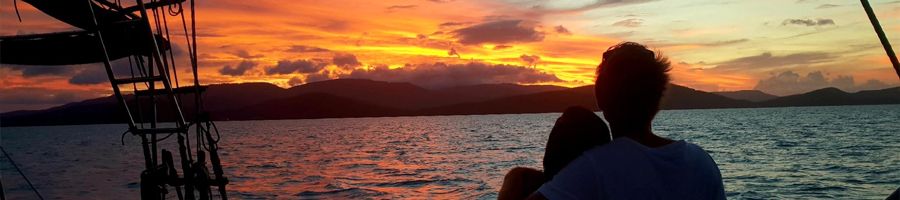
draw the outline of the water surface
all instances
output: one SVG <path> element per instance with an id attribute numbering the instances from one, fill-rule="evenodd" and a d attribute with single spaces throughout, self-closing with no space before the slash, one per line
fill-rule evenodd
<path id="1" fill-rule="evenodd" d="M 506 170 L 516 166 L 539 168 L 547 135 L 559 113 L 538 114 L 334 119 L 217 122 L 222 134 L 221 153 L 227 175 L 230 179 L 229 191 L 232 198 L 247 199 L 384 198 L 494 199 Z M 900 105 L 870 106 L 690 110 L 663 111 L 656 121 L 654 131 L 669 138 L 686 140 L 700 145 L 710 153 L 721 169 L 728 197 L 732 199 L 793 199 L 798 198 L 883 199 L 900 185 Z M 8 127 L 0 129 L 0 141 L 45 197 L 52 199 L 139 199 L 139 176 L 143 164 L 139 138 L 129 135 L 124 136 L 124 147 L 119 139 L 126 125 L 82 125 L 78 126 Z M 0 162 L 3 185 L 10 199 L 30 199 L 35 197 L 3 157 Z M 168 149 L 176 150 L 170 143 Z"/>

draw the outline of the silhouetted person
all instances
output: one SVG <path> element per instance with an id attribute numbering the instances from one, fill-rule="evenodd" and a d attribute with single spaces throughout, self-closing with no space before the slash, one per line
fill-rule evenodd
<path id="1" fill-rule="evenodd" d="M 637 43 L 627 42 L 612 47 L 603 54 L 603 61 L 598 68 L 595 89 L 597 103 L 609 125 L 613 141 L 608 141 L 608 132 L 602 120 L 588 110 L 569 108 L 560 118 L 551 132 L 544 158 L 544 172 L 527 168 L 516 168 L 507 173 L 499 195 L 500 199 L 578 199 L 726 199 L 719 169 L 711 157 L 700 147 L 682 140 L 676 141 L 658 136 L 652 132 L 651 122 L 659 110 L 660 101 L 669 82 L 668 72 L 671 67 L 667 59 Z M 567 123 L 575 121 L 581 123 Z"/>

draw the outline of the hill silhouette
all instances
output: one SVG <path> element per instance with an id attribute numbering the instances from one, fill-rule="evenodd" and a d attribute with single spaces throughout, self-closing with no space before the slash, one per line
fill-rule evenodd
<path id="1" fill-rule="evenodd" d="M 760 102 L 774 99 L 779 97 L 774 95 L 770 94 L 757 90 L 742 90 L 738 91 L 734 91 L 714 92 L 711 93 L 716 94 L 730 98 L 740 100 L 744 100 L 754 102 Z"/>
<path id="2" fill-rule="evenodd" d="M 502 114 L 560 112 L 570 106 L 582 106 L 596 110 L 592 86 L 569 88 L 554 86 L 534 86 L 510 84 L 487 84 L 438 89 L 427 89 L 412 84 L 355 79 L 338 79 L 301 85 L 286 89 L 267 83 L 249 83 L 209 85 L 204 95 L 204 107 L 217 120 L 302 119 L 309 118 L 371 117 L 417 115 Z M 900 104 L 900 87 L 886 89 L 848 93 L 835 88 L 827 88 L 802 94 L 787 96 L 759 102 L 731 98 L 721 95 L 697 90 L 677 85 L 670 85 L 662 103 L 662 109 L 746 108 L 751 107 L 815 106 L 881 104 Z M 109 123 L 124 123 L 123 113 L 113 97 L 102 97 L 36 111 L 15 111 L 0 114 L 0 126 L 24 126 Z M 192 97 L 187 95 L 180 99 L 187 117 L 191 117 L 194 106 Z M 171 120 L 172 110 L 159 110 L 159 119 L 163 121 Z M 161 98 L 160 104 L 173 103 Z M 130 103 L 134 101 L 133 96 L 126 96 Z M 145 118 L 150 118 L 149 113 L 143 113 Z"/>
<path id="3" fill-rule="evenodd" d="M 801 94 L 787 96 L 767 101 L 762 102 L 762 106 L 771 107 L 802 106 L 827 106 L 850 105 L 894 104 L 900 103 L 900 87 L 889 88 L 878 90 L 861 91 L 854 93 L 848 93 L 837 88 L 829 87 Z"/>
<path id="4" fill-rule="evenodd" d="M 403 114 L 402 110 L 375 105 L 357 100 L 324 93 L 307 93 L 287 98 L 271 100 L 239 109 L 224 112 L 219 116 L 215 116 L 221 120 L 255 120 L 278 119 L 295 119 L 328 118 L 367 117 L 392 116 Z"/>

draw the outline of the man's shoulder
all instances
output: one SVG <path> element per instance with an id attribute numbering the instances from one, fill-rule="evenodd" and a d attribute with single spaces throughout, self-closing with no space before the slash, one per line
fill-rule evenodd
<path id="1" fill-rule="evenodd" d="M 655 157 L 666 157 L 670 159 L 674 157 L 688 156 L 702 158 L 710 158 L 709 154 L 701 147 L 696 144 L 682 140 L 679 140 L 665 146 L 653 148 L 644 146 L 637 142 L 627 138 L 616 139 L 604 145 L 595 147 L 589 150 L 584 152 L 584 156 L 589 157 L 594 161 L 614 160 L 618 163 L 631 160 L 652 159 Z"/>
<path id="2" fill-rule="evenodd" d="M 595 147 L 584 152 L 583 156 L 589 157 L 593 160 L 597 161 L 608 160 L 619 160 L 620 163 L 623 160 L 630 160 L 634 158 L 635 154 L 641 154 L 641 150 L 637 144 L 637 143 L 628 139 L 615 139 L 610 142 L 606 144 L 599 146 Z"/>

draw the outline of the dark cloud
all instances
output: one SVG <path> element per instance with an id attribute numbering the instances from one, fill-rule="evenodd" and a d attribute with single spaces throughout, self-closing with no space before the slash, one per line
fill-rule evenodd
<path id="1" fill-rule="evenodd" d="M 0 66 L 0 68 L 4 68 L 9 69 L 15 71 L 20 71 L 25 78 L 41 76 L 59 76 L 70 75 L 78 70 L 74 66 L 55 66 L 33 65 L 22 65 L 4 64 Z"/>
<path id="2" fill-rule="evenodd" d="M 767 52 L 759 55 L 744 57 L 720 63 L 715 67 L 709 70 L 720 72 L 730 72 L 756 70 L 763 70 L 786 67 L 793 66 L 814 64 L 832 61 L 839 56 L 823 52 L 809 52 L 792 54 L 781 56 L 776 56 L 771 53 Z"/>
<path id="3" fill-rule="evenodd" d="M 712 43 L 704 43 L 703 46 L 721 46 L 735 44 L 742 43 L 750 41 L 749 39 L 745 38 L 742 39 L 730 40 L 711 42 Z"/>
<path id="4" fill-rule="evenodd" d="M 304 77 L 299 76 L 295 76 L 288 80 L 288 84 L 291 86 L 295 86 L 313 82 L 323 81 L 332 79 L 329 77 L 330 72 L 326 70 L 324 70 L 317 73 L 304 74 Z"/>
<path id="5" fill-rule="evenodd" d="M 332 59 L 332 63 L 339 67 L 346 68 L 353 68 L 361 65 L 361 64 L 357 59 L 355 55 L 346 53 L 336 53 Z"/>
<path id="6" fill-rule="evenodd" d="M 439 27 L 442 28 L 454 27 L 458 26 L 467 25 L 471 23 L 465 22 L 446 22 L 444 23 L 439 24 Z"/>
<path id="7" fill-rule="evenodd" d="M 441 88 L 454 86 L 497 83 L 527 83 L 558 82 L 562 80 L 552 74 L 539 71 L 535 69 L 521 66 L 507 65 L 502 64 L 498 65 L 476 62 L 464 64 L 447 64 L 443 63 L 423 64 L 409 64 L 400 68 L 391 69 L 386 66 L 376 66 L 371 69 L 357 69 L 348 74 L 340 78 L 360 78 L 385 81 L 408 82 L 425 87 L 432 88 Z"/>
<path id="8" fill-rule="evenodd" d="M 537 55 L 531 55 L 523 54 L 519 58 L 527 64 L 527 66 L 531 67 L 535 67 L 540 59 L 541 58 Z"/>
<path id="9" fill-rule="evenodd" d="M 388 7 L 385 9 L 390 10 L 407 9 L 411 9 L 417 7 L 417 5 L 395 5 Z"/>
<path id="10" fill-rule="evenodd" d="M 264 56 L 265 55 L 260 54 L 256 54 L 254 55 L 245 50 L 238 50 L 232 54 L 234 55 L 244 59 L 251 59 L 260 58 Z"/>
<path id="11" fill-rule="evenodd" d="M 819 6 L 818 5 L 817 9 L 825 9 L 829 8 L 840 7 L 840 5 L 832 4 L 823 4 Z"/>
<path id="12" fill-rule="evenodd" d="M 94 84 L 107 83 L 109 79 L 105 69 L 101 67 L 97 67 L 95 68 L 87 68 L 80 71 L 69 79 L 68 82 L 72 84 L 79 85 L 89 85 Z"/>
<path id="13" fill-rule="evenodd" d="M 554 27 L 555 32 L 561 34 L 569 35 L 572 33 L 569 30 L 561 25 L 557 25 L 559 26 Z"/>
<path id="14" fill-rule="evenodd" d="M 600 8 L 604 8 L 622 6 L 634 4 L 638 4 L 656 1 L 657 0 L 597 0 L 593 3 L 573 8 L 547 8 L 544 6 L 538 5 L 531 8 L 535 11 L 548 14 L 561 13 L 565 13 L 582 12 Z"/>
<path id="15" fill-rule="evenodd" d="M 252 69 L 258 65 L 256 62 L 248 60 L 244 60 L 237 65 L 233 67 L 229 65 L 227 65 L 220 69 L 219 72 L 223 75 L 236 76 L 240 76 L 245 74 L 248 70 Z"/>
<path id="16" fill-rule="evenodd" d="M 787 19 L 782 22 L 782 25 L 786 26 L 789 25 L 814 26 L 820 26 L 835 25 L 835 24 L 834 20 L 830 19 L 825 19 L 819 18 L 821 19 Z"/>
<path id="17" fill-rule="evenodd" d="M 505 49 L 513 47 L 509 45 L 496 45 L 498 46 L 494 46 L 493 50 L 500 50 Z"/>
<path id="18" fill-rule="evenodd" d="M 303 79 L 299 76 L 295 76 L 288 80 L 288 85 L 293 86 L 301 85 L 305 83 Z"/>
<path id="19" fill-rule="evenodd" d="M 317 72 L 321 70 L 328 65 L 327 61 L 319 59 L 308 59 L 310 60 L 303 59 L 299 59 L 294 61 L 287 60 L 283 60 L 279 61 L 276 65 L 266 69 L 266 75 L 279 74 L 289 74 L 297 72 L 302 73 L 310 73 Z"/>
<path id="20" fill-rule="evenodd" d="M 728 40 L 703 43 L 654 43 L 650 46 L 659 47 L 684 46 L 703 46 L 712 47 L 723 46 L 742 43 L 750 41 L 749 39 L 744 38 L 742 39 Z"/>
<path id="21" fill-rule="evenodd" d="M 629 27 L 638 27 L 642 25 L 643 21 L 642 19 L 630 18 L 632 19 L 627 19 L 616 22 L 612 24 L 612 26 Z"/>
<path id="22" fill-rule="evenodd" d="M 81 69 L 71 77 L 68 81 L 70 84 L 81 85 L 87 85 L 104 83 L 108 83 L 109 79 L 105 68 L 103 64 L 96 63 L 94 64 L 79 65 Z M 132 69 L 129 69 L 131 66 L 127 59 L 119 59 L 111 62 L 111 67 L 112 65 L 114 75 L 118 78 L 132 77 Z M 140 76 L 136 68 L 134 70 L 135 76 Z"/>
<path id="23" fill-rule="evenodd" d="M 461 58 L 461 56 L 457 51 L 455 48 L 450 48 L 450 50 L 448 52 L 448 56 L 458 56 L 456 57 Z"/>
<path id="24" fill-rule="evenodd" d="M 323 81 L 328 80 L 332 79 L 331 78 L 329 75 L 329 71 L 322 71 L 318 73 L 306 74 L 305 77 L 304 81 L 307 83 Z"/>
<path id="25" fill-rule="evenodd" d="M 322 48 L 312 46 L 300 45 L 293 45 L 286 51 L 291 52 L 305 53 L 312 52 L 329 52 L 330 50 Z"/>
<path id="26" fill-rule="evenodd" d="M 829 87 L 834 87 L 845 91 L 852 92 L 863 90 L 870 90 L 887 88 L 891 86 L 880 81 L 872 79 L 860 84 L 855 83 L 854 77 L 847 75 L 838 75 L 834 78 L 828 78 L 825 73 L 818 71 L 809 72 L 805 76 L 791 71 L 785 71 L 760 80 L 754 88 L 754 89 L 777 95 L 789 95 L 808 92 Z"/>
<path id="27" fill-rule="evenodd" d="M 473 45 L 488 43 L 501 44 L 523 42 L 531 42 L 542 41 L 544 38 L 544 33 L 536 30 L 537 23 L 520 20 L 502 20 L 500 21 L 494 21 L 475 25 L 453 31 L 453 34 L 460 44 Z"/>

